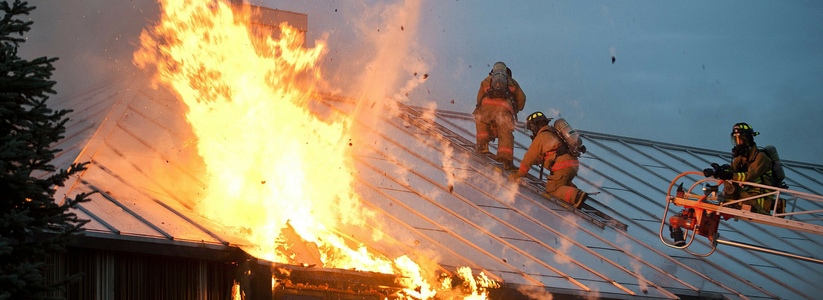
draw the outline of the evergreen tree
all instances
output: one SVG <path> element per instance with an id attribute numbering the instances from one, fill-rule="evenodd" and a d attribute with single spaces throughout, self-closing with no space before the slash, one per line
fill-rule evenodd
<path id="1" fill-rule="evenodd" d="M 3 15 L 0 25 L 0 299 L 42 299 L 51 298 L 68 282 L 80 276 L 76 273 L 56 282 L 46 279 L 51 266 L 45 264 L 49 257 L 64 250 L 68 242 L 81 231 L 86 221 L 78 219 L 69 209 L 79 203 L 87 200 L 85 194 L 81 194 L 72 199 L 54 201 L 55 186 L 61 186 L 69 176 L 85 169 L 86 163 L 72 165 L 67 169 L 57 170 L 51 163 L 59 149 L 51 149 L 52 145 L 64 137 L 67 110 L 54 111 L 46 106 L 47 94 L 57 94 L 53 89 L 55 82 L 50 80 L 54 68 L 51 64 L 58 59 L 42 57 L 29 61 L 17 56 L 18 46 L 26 40 L 22 37 L 34 22 L 18 19 L 28 14 L 36 7 L 30 7 L 27 2 L 15 0 L 13 4 L 3 1 L 0 5 Z M 36 174 L 47 174 L 37 179 Z"/>

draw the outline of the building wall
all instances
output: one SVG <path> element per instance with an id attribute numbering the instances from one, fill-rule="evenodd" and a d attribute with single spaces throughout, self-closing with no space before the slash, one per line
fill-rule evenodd
<path id="1" fill-rule="evenodd" d="M 239 270 L 237 263 L 201 260 L 166 256 L 128 253 L 81 248 L 72 248 L 66 253 L 57 257 L 54 263 L 56 274 L 69 274 L 80 273 L 84 274 L 80 280 L 67 286 L 64 297 L 68 299 L 119 299 L 230 299 L 234 282 Z"/>

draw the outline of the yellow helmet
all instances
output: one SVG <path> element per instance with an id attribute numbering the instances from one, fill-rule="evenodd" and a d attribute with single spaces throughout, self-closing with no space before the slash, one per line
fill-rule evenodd
<path id="1" fill-rule="evenodd" d="M 749 124 L 742 122 L 734 124 L 731 134 L 731 141 L 733 146 L 751 145 L 754 144 L 753 136 L 759 135 L 759 132 L 755 132 Z"/>
<path id="2" fill-rule="evenodd" d="M 525 129 L 531 131 L 531 138 L 534 139 L 536 135 L 542 127 L 548 125 L 551 119 L 551 118 L 546 117 L 546 115 L 539 111 L 535 111 L 526 118 Z"/>

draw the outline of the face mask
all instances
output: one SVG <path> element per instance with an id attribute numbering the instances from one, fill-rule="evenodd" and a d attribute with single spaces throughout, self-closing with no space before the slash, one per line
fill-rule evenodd
<path id="1" fill-rule="evenodd" d="M 731 137 L 732 145 L 734 146 L 745 145 L 746 143 L 745 139 L 742 135 L 738 134 L 733 134 Z"/>

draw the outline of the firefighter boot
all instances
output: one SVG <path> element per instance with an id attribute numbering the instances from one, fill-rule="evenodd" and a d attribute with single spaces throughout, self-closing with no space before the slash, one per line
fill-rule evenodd
<path id="1" fill-rule="evenodd" d="M 502 169 L 506 171 L 513 171 L 519 169 L 513 165 L 513 158 L 509 157 L 501 157 L 500 155 L 496 155 L 494 159 L 502 164 Z"/>
<path id="2" fill-rule="evenodd" d="M 507 171 L 513 171 L 518 169 L 518 168 L 514 166 L 512 159 L 505 160 L 505 159 L 502 161 L 503 165 L 503 169 Z"/>
<path id="3" fill-rule="evenodd" d="M 579 209 L 588 198 L 588 193 L 580 191 L 579 190 L 576 196 L 575 201 L 573 205 L 574 207 Z"/>
<path id="4" fill-rule="evenodd" d="M 477 145 L 476 152 L 479 154 L 484 155 L 490 153 L 489 148 L 488 142 L 484 143 L 481 143 Z"/>

